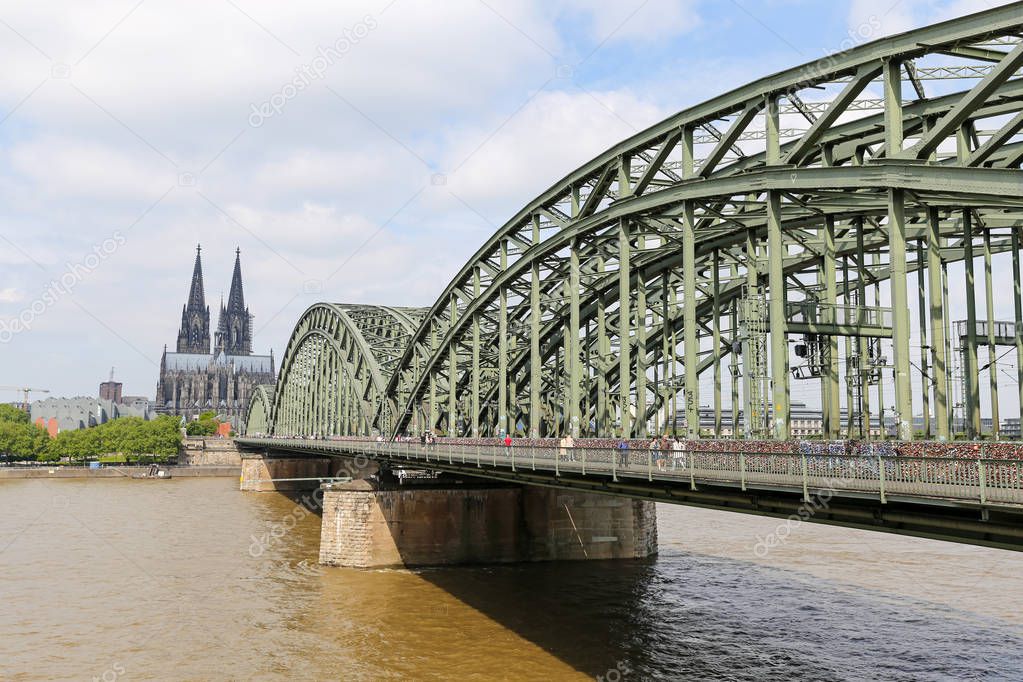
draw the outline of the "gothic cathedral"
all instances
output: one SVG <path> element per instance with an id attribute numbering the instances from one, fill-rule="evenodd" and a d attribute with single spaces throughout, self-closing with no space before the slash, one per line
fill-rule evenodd
<path id="1" fill-rule="evenodd" d="M 166 414 L 181 415 L 190 419 L 205 411 L 213 411 L 237 429 L 244 418 L 250 396 L 257 385 L 275 383 L 274 355 L 252 355 L 252 317 L 244 302 L 239 249 L 237 250 L 230 290 L 226 307 L 221 300 L 218 324 L 211 353 L 210 312 L 205 300 L 200 247 L 197 248 L 189 296 L 183 308 L 175 352 L 163 351 L 156 397 L 157 411 Z"/>

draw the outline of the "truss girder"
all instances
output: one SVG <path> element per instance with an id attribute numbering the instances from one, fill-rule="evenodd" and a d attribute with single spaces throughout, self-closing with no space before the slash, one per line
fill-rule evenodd
<path id="1" fill-rule="evenodd" d="M 647 420 L 680 395 L 694 416 L 697 387 L 684 385 L 731 354 L 738 367 L 737 301 L 749 287 L 765 288 L 773 313 L 770 354 L 777 381 L 787 352 L 786 304 L 826 295 L 830 304 L 860 300 L 867 287 L 929 267 L 924 242 L 940 251 L 939 265 L 971 256 L 973 242 L 963 225 L 984 226 L 986 255 L 1011 249 L 1023 220 L 1023 51 L 1023 3 L 1012 4 L 870 43 L 756 81 L 688 109 L 616 145 L 554 184 L 501 227 L 460 270 L 430 309 L 397 314 L 392 308 L 330 306 L 351 338 L 334 340 L 359 398 L 361 425 L 392 433 L 431 428 L 453 435 L 517 431 L 527 435 L 579 432 L 644 434 Z M 901 436 L 911 407 L 904 348 L 899 341 L 896 373 Z M 274 401 L 288 393 L 286 378 L 297 360 L 318 368 L 318 353 L 289 347 Z M 899 284 L 892 322 L 897 338 L 908 335 L 907 290 Z M 775 414 L 788 410 L 787 383 L 774 391 Z M 903 80 L 911 84 L 916 100 L 903 100 Z M 787 429 L 778 418 L 773 436 L 786 437 Z M 715 391 L 720 394 L 720 368 L 715 370 Z M 300 321 L 293 343 L 305 333 Z"/>

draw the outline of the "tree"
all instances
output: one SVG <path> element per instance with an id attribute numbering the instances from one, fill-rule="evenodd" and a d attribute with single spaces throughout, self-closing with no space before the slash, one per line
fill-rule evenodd
<path id="1" fill-rule="evenodd" d="M 26 460 L 35 459 L 45 452 L 49 441 L 47 432 L 40 427 L 24 422 L 17 422 L 0 420 L 0 455 L 7 459 Z"/>
<path id="2" fill-rule="evenodd" d="M 203 412 L 196 420 L 189 422 L 186 426 L 186 433 L 191 436 L 208 436 L 217 433 L 220 422 L 218 421 L 214 412 Z"/>
<path id="3" fill-rule="evenodd" d="M 94 427 L 80 430 L 60 432 L 49 444 L 47 455 L 53 459 L 68 457 L 74 460 L 84 460 L 96 458 L 102 455 L 121 454 L 127 459 L 154 458 L 161 461 L 177 455 L 181 441 L 177 418 L 164 415 L 148 422 L 140 417 L 122 417 Z"/>
<path id="4" fill-rule="evenodd" d="M 9 404 L 0 404 L 0 422 L 27 423 L 29 422 L 29 417 L 28 413 Z"/>

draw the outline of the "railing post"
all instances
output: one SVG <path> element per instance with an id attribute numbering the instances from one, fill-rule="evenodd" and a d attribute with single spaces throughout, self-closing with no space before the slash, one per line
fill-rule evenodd
<path id="1" fill-rule="evenodd" d="M 617 461 L 620 456 L 621 449 L 616 448 L 611 455 L 611 467 L 612 479 L 614 482 L 618 482 L 617 473 Z"/>
<path id="2" fill-rule="evenodd" d="M 977 459 L 980 490 L 980 500 L 981 504 L 986 504 L 986 472 L 985 465 L 983 460 Z"/>
<path id="3" fill-rule="evenodd" d="M 534 471 L 536 470 L 535 457 L 535 444 L 530 445 L 531 454 L 531 458 L 532 470 Z"/>
<path id="4" fill-rule="evenodd" d="M 515 452 L 514 448 L 512 448 L 511 453 L 511 468 L 514 473 L 515 470 Z"/>
<path id="5" fill-rule="evenodd" d="M 746 492 L 746 479 L 745 460 L 744 453 L 739 452 L 739 460 L 741 479 L 741 490 Z"/>
<path id="6" fill-rule="evenodd" d="M 808 489 L 808 480 L 807 461 L 805 453 L 801 453 L 802 482 L 803 492 L 803 502 L 809 502 Z"/>
<path id="7" fill-rule="evenodd" d="M 481 457 L 480 449 L 481 447 L 478 443 L 476 446 L 476 460 L 477 468 L 481 468 L 480 455 Z"/>
<path id="8" fill-rule="evenodd" d="M 452 449 L 450 448 L 448 449 L 449 459 L 449 464 L 453 464 L 453 458 Z"/>
<path id="9" fill-rule="evenodd" d="M 648 448 L 646 448 L 647 457 L 648 461 L 648 481 L 652 482 L 652 477 L 653 455 L 653 451 Z"/>
<path id="10" fill-rule="evenodd" d="M 587 449 L 583 447 L 582 458 L 582 475 L 585 476 L 586 474 L 587 452 Z"/>
<path id="11" fill-rule="evenodd" d="M 497 465 L 497 452 L 498 448 L 496 446 L 492 451 L 492 464 L 495 469 L 496 469 Z M 510 445 L 509 448 L 511 447 Z"/>
<path id="12" fill-rule="evenodd" d="M 885 472 L 883 459 L 881 455 L 877 455 L 879 476 L 879 482 L 880 500 L 881 504 L 886 504 L 885 481 Z"/>
<path id="13" fill-rule="evenodd" d="M 559 447 L 555 449 L 555 475 L 558 476 L 560 475 L 559 466 L 560 456 L 560 452 L 561 448 Z"/>
<path id="14" fill-rule="evenodd" d="M 695 474 L 694 470 L 695 464 L 695 457 L 696 451 L 694 450 L 689 453 L 688 459 L 690 478 L 690 484 L 691 490 L 696 490 L 695 481 Z"/>

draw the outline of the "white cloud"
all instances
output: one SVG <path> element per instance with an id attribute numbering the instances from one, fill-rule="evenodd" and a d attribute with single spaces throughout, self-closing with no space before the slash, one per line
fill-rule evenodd
<path id="1" fill-rule="evenodd" d="M 879 29 L 872 39 L 899 33 L 930 24 L 982 11 L 1000 5 L 1009 4 L 1010 0 L 901 0 L 897 2 L 890 0 L 851 0 L 848 16 L 851 34 L 865 26 L 874 25 L 875 21 L 879 24 Z"/>
<path id="2" fill-rule="evenodd" d="M 592 92 L 577 90 L 573 92 L 540 92 L 513 118 L 491 137 L 487 137 L 501 122 L 486 121 L 484 125 L 452 134 L 448 143 L 450 166 L 462 165 L 449 178 L 449 188 L 461 198 L 498 224 L 565 175 L 617 142 L 662 119 L 669 113 L 628 91 Z M 505 215 L 492 215 L 491 210 L 504 208 Z"/>
<path id="3" fill-rule="evenodd" d="M 702 24 L 695 0 L 632 0 L 628 2 L 603 3 L 597 4 L 584 0 L 562 0 L 562 4 L 566 10 L 580 14 L 588 26 L 591 37 L 599 41 L 648 41 L 669 38 L 692 30 Z"/>

